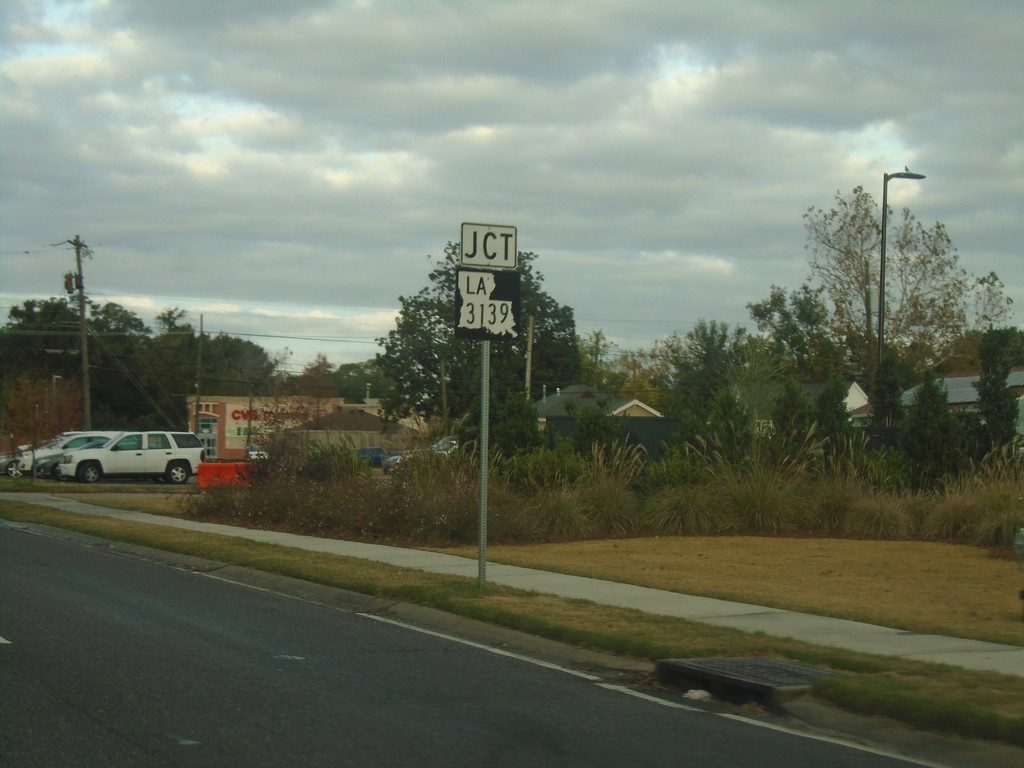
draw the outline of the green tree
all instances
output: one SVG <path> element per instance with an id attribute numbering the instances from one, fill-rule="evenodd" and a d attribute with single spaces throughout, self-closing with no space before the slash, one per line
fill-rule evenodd
<path id="1" fill-rule="evenodd" d="M 575 419 L 575 429 L 573 433 L 573 448 L 577 453 L 589 457 L 596 446 L 607 452 L 617 445 L 625 446 L 627 433 L 623 419 L 612 415 L 609 399 L 600 397 L 592 406 L 575 407 L 575 403 L 568 404 L 567 411 Z"/>
<path id="2" fill-rule="evenodd" d="M 784 381 L 778 398 L 775 403 L 772 413 L 772 420 L 775 432 L 781 439 L 790 443 L 802 440 L 809 431 L 814 421 L 811 405 L 807 396 L 795 379 L 789 378 Z"/>
<path id="3" fill-rule="evenodd" d="M 901 422 L 904 416 L 904 411 L 902 403 L 902 387 L 898 363 L 898 357 L 894 349 L 886 349 L 883 354 L 881 364 L 876 371 L 871 400 L 872 404 L 872 426 L 879 428 L 884 428 L 896 426 Z"/>
<path id="4" fill-rule="evenodd" d="M 351 400 L 365 400 L 368 395 L 371 399 L 384 397 L 393 391 L 394 385 L 382 371 L 374 359 L 361 362 L 340 364 L 334 373 L 335 387 L 341 396 Z"/>
<path id="5" fill-rule="evenodd" d="M 607 392 L 617 392 L 623 382 L 624 377 L 616 364 L 615 344 L 607 339 L 602 330 L 595 330 L 578 339 L 578 344 L 581 363 L 581 381 L 598 391 Z"/>
<path id="6" fill-rule="evenodd" d="M 318 353 L 313 361 L 307 364 L 297 378 L 295 384 L 295 390 L 298 395 L 311 399 L 312 403 L 311 414 L 318 427 L 325 408 L 325 401 L 337 396 L 334 381 L 334 368 L 323 353 Z"/>
<path id="7" fill-rule="evenodd" d="M 979 410 L 984 423 L 985 449 L 990 450 L 1009 444 L 1016 435 L 1016 422 L 1018 414 L 1017 397 L 1014 390 L 1008 386 L 1008 379 L 1013 363 L 1021 357 L 1021 337 L 1016 328 L 1001 328 L 987 330 L 982 336 L 980 345 L 981 371 L 976 387 L 979 397 Z"/>
<path id="8" fill-rule="evenodd" d="M 848 367 L 845 348 L 834 339 L 831 332 L 829 311 L 823 298 L 824 288 L 813 288 L 806 283 L 787 296 L 783 288 L 773 285 L 769 295 L 764 301 L 747 304 L 747 308 L 773 355 L 791 366 L 793 375 L 800 381 L 813 382 L 825 381 L 833 373 L 846 371 Z"/>
<path id="9" fill-rule="evenodd" d="M 813 412 L 818 431 L 818 436 L 828 441 L 828 449 L 832 456 L 837 456 L 847 449 L 849 438 L 853 436 L 854 431 L 846 401 L 850 385 L 838 376 L 833 375 L 815 400 Z"/>
<path id="10" fill-rule="evenodd" d="M 283 356 L 272 358 L 263 347 L 248 340 L 222 333 L 215 336 L 203 335 L 202 370 L 201 376 L 205 386 L 221 394 L 230 395 L 249 394 L 253 387 L 267 389 L 270 383 L 281 376 L 279 371 L 285 360 Z"/>
<path id="11" fill-rule="evenodd" d="M 89 313 L 92 416 L 93 423 L 112 428 L 146 427 L 157 428 L 184 428 L 185 422 L 174 414 L 174 399 L 171 395 L 171 382 L 154 374 L 154 366 L 161 363 L 153 354 L 151 331 L 136 314 L 114 302 L 98 306 L 91 303 Z M 184 413 L 184 397 L 178 401 L 178 411 Z"/>
<path id="12" fill-rule="evenodd" d="M 617 393 L 620 397 L 629 400 L 637 399 L 657 409 L 662 408 L 663 394 L 659 386 L 663 379 L 663 367 L 653 350 L 644 350 L 626 350 L 620 353 L 616 363 L 617 375 L 611 378 L 611 382 L 619 382 Z"/>
<path id="13" fill-rule="evenodd" d="M 762 338 L 747 338 L 736 348 L 736 359 L 727 372 L 727 384 L 749 412 L 755 424 L 769 421 L 785 377 L 788 366 L 775 355 Z"/>
<path id="14" fill-rule="evenodd" d="M 675 333 L 656 347 L 656 355 L 664 362 L 665 379 L 663 383 L 665 415 L 680 416 L 687 412 L 706 415 L 718 392 L 728 385 L 731 369 L 741 358 L 741 351 L 747 339 L 745 329 L 732 328 L 726 323 L 701 320 L 684 336 Z"/>
<path id="15" fill-rule="evenodd" d="M 157 333 L 146 347 L 143 363 L 121 371 L 124 385 L 136 388 L 144 400 L 135 415 L 134 427 L 181 429 L 188 423 L 186 396 L 195 392 L 199 346 L 198 332 L 187 320 L 187 313 L 179 308 L 167 308 L 156 318 Z"/>
<path id="16" fill-rule="evenodd" d="M 382 398 L 383 411 L 388 418 L 397 419 L 414 413 L 424 418 L 452 422 L 468 413 L 478 393 L 477 379 L 480 368 L 480 344 L 456 339 L 454 333 L 454 301 L 460 245 L 449 242 L 442 258 L 435 262 L 428 276 L 428 285 L 412 297 L 399 297 L 401 307 L 395 328 L 379 341 L 384 350 L 375 359 L 379 369 L 396 386 Z M 543 276 L 534 269 L 535 254 L 520 251 L 522 315 L 534 319 L 531 399 L 537 400 L 544 384 L 550 389 L 576 383 L 580 376 L 580 361 L 572 309 L 559 304 L 542 289 Z M 495 342 L 491 346 L 491 393 L 496 403 L 508 397 L 525 396 L 525 377 L 527 340 L 525 331 L 512 341 Z"/>
<path id="17" fill-rule="evenodd" d="M 142 414 L 152 412 L 144 382 L 150 331 L 138 316 L 116 303 L 97 304 L 88 302 L 87 321 L 90 369 L 90 391 L 93 423 L 112 428 L 131 426 Z M 52 298 L 45 301 L 31 300 L 9 311 L 10 320 L 3 332 L 3 367 L 8 372 L 27 373 L 50 381 L 60 375 L 63 387 L 81 389 L 84 382 L 81 375 L 80 324 L 77 312 L 65 299 Z"/>
<path id="18" fill-rule="evenodd" d="M 933 490 L 944 478 L 957 476 L 964 468 L 966 460 L 962 446 L 962 431 L 960 423 L 949 410 L 947 394 L 943 383 L 929 371 L 915 392 L 914 399 L 901 425 L 901 444 L 906 456 L 911 486 L 917 490 Z"/>
<path id="19" fill-rule="evenodd" d="M 12 376 L 26 373 L 39 376 L 60 375 L 65 378 L 71 377 L 81 366 L 79 318 L 76 310 L 64 298 L 52 298 L 45 300 L 28 300 L 17 306 L 11 307 L 8 313 L 8 321 L 0 331 L 0 353 L 5 376 Z"/>
<path id="20" fill-rule="evenodd" d="M 728 388 L 722 388 L 716 392 L 712 399 L 708 427 L 711 442 L 726 460 L 736 463 L 744 461 L 750 454 L 755 438 L 754 420 L 750 411 L 740 400 L 734 391 Z"/>
<path id="21" fill-rule="evenodd" d="M 490 447 L 508 458 L 519 453 L 527 453 L 541 446 L 543 441 L 540 431 L 537 409 L 532 400 L 524 396 L 511 396 L 493 404 L 491 411 Z M 477 414 L 475 425 L 479 425 L 479 418 Z"/>

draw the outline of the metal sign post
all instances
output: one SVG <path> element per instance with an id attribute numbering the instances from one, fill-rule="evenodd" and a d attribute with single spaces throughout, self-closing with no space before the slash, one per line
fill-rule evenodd
<path id="1" fill-rule="evenodd" d="M 481 343 L 481 405 L 480 430 L 479 526 L 478 571 L 478 585 L 482 588 L 486 583 L 486 566 L 488 490 L 489 449 L 489 406 L 490 362 L 490 341 L 486 340 Z"/>
<path id="2" fill-rule="evenodd" d="M 457 270 L 457 282 L 455 300 L 455 337 L 461 339 L 481 341 L 481 401 L 479 454 L 480 470 L 479 493 L 479 532 L 478 583 L 481 588 L 486 585 L 487 514 L 488 506 L 490 379 L 490 341 L 495 340 L 512 340 L 521 333 L 521 281 L 518 271 L 517 231 L 515 227 L 464 223 L 461 232 L 460 266 Z"/>

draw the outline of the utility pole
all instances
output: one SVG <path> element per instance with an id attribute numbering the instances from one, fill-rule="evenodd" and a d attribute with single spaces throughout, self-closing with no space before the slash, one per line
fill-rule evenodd
<path id="1" fill-rule="evenodd" d="M 86 301 L 84 289 L 84 281 L 82 265 L 82 256 L 91 254 L 88 248 L 81 240 L 77 233 L 72 241 L 67 241 L 74 246 L 76 255 L 76 265 L 75 286 L 78 291 L 78 303 L 80 330 L 80 341 L 82 372 L 83 402 L 83 429 L 87 431 L 92 430 L 91 411 L 90 370 L 87 339 L 88 333 L 86 318 Z"/>
<path id="2" fill-rule="evenodd" d="M 532 366 L 533 346 L 534 324 L 534 318 L 531 314 L 528 319 L 528 330 L 526 360 L 525 385 L 525 394 L 528 401 L 531 400 L 531 384 Z"/>
<path id="3" fill-rule="evenodd" d="M 449 433 L 448 422 L 447 386 L 446 379 L 445 360 L 442 358 L 440 361 L 440 388 L 441 400 L 442 422 L 445 435 Z"/>
<path id="4" fill-rule="evenodd" d="M 200 406 L 200 391 L 202 364 L 203 324 L 204 315 L 200 313 L 200 320 L 197 352 L 195 390 L 194 421 L 192 427 L 192 432 L 199 433 Z"/>

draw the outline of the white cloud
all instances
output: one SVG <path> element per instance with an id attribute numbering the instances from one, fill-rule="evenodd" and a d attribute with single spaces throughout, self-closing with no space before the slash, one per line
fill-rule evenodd
<path id="1" fill-rule="evenodd" d="M 795 288 L 807 273 L 802 214 L 861 184 L 879 200 L 882 174 L 909 165 L 928 179 L 889 186 L 893 204 L 910 205 L 921 222 L 944 221 L 969 272 L 998 272 L 1021 307 L 1024 284 L 1018 269 L 1024 202 L 1024 20 L 1016 3 L 903 3 L 818 4 L 745 0 L 716 4 L 633 2 L 372 3 L 177 0 L 173 3 L 15 2 L 6 5 L 0 47 L 2 153 L 0 265 L 5 306 L 56 294 L 70 254 L 46 246 L 78 234 L 95 249 L 86 280 L 98 299 L 116 300 L 149 319 L 170 305 L 208 314 L 212 325 L 296 351 L 298 336 L 358 341 L 316 342 L 334 363 L 368 358 L 393 322 L 399 299 L 426 284 L 429 254 L 439 255 L 464 220 L 517 225 L 521 249 L 535 251 L 550 294 L 575 308 L 581 332 L 598 326 L 621 344 L 644 345 L 704 318 L 744 324 L 747 303 L 765 298 L 772 283 Z"/>

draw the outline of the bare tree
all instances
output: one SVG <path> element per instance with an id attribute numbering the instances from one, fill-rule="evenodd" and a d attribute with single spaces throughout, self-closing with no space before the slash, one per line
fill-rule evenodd
<path id="1" fill-rule="evenodd" d="M 1010 301 L 1002 294 L 1002 284 L 994 273 L 975 279 L 960 266 L 959 257 L 943 224 L 938 222 L 926 229 L 906 207 L 898 217 L 888 216 L 885 344 L 894 346 L 905 360 L 917 368 L 933 367 L 943 361 L 967 332 L 1004 321 L 1008 317 Z M 877 356 L 875 314 L 880 258 L 880 210 L 871 195 L 858 185 L 848 197 L 836 192 L 835 207 L 827 211 L 811 207 L 804 216 L 812 280 L 821 285 L 831 306 L 831 334 L 836 341 L 847 345 L 858 372 L 870 380 Z"/>

